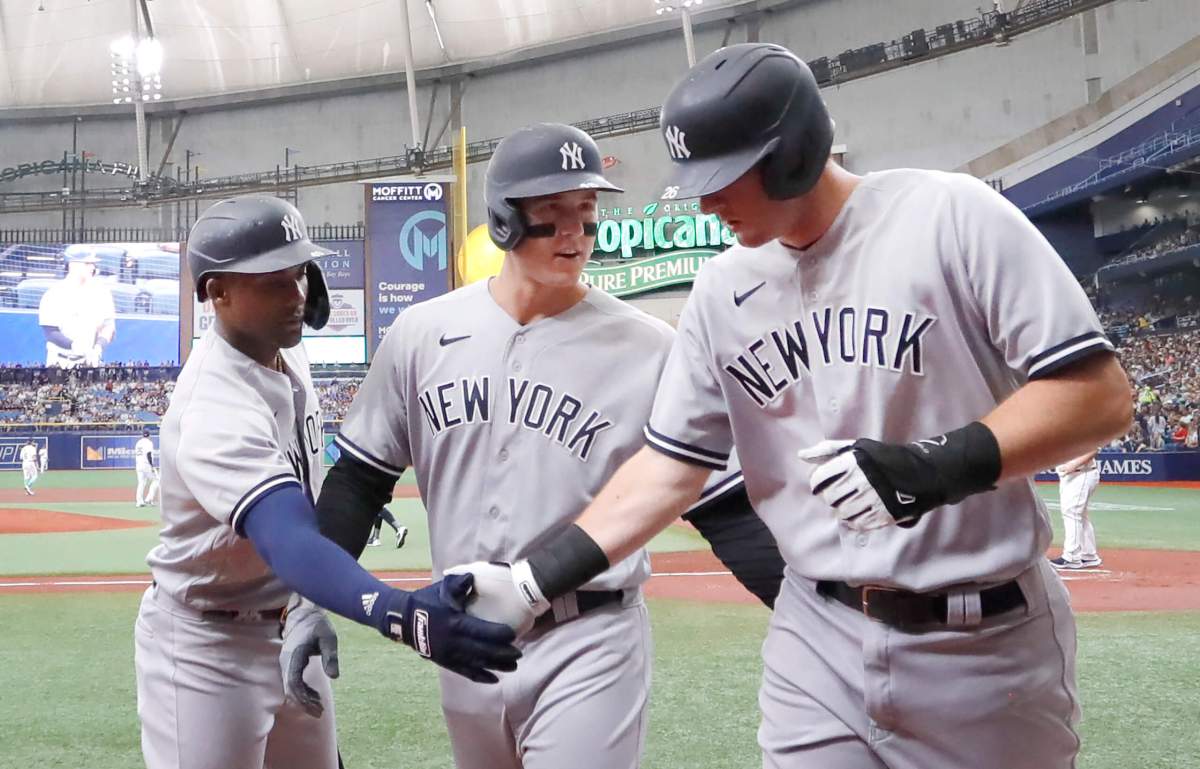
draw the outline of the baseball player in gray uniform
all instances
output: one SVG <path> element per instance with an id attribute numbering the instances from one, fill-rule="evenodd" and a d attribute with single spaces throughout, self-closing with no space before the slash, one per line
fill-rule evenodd
<path id="1" fill-rule="evenodd" d="M 411 593 L 386 587 L 318 531 L 313 500 L 322 480 L 322 420 L 301 341 L 302 323 L 320 329 L 329 316 L 328 294 L 316 259 L 331 253 L 311 243 L 298 210 L 276 198 L 248 197 L 220 201 L 199 217 L 188 238 L 188 263 L 200 301 L 212 300 L 217 323 L 198 341 L 181 372 L 160 431 L 162 532 L 148 558 L 154 581 L 143 597 L 135 628 L 135 662 L 143 754 L 148 768 L 261 769 L 265 766 L 332 769 L 338 765 L 332 709 L 316 709 L 314 722 L 306 692 L 320 692 L 329 701 L 329 681 L 312 660 L 309 682 L 286 698 L 279 660 L 310 665 L 300 642 L 327 627 L 323 615 L 307 602 L 288 600 L 292 591 L 413 647 L 422 655 L 477 680 L 496 680 L 489 668 L 512 670 L 518 657 L 511 629 L 467 616 L 461 608 L 472 587 L 470 576 L 458 576 Z M 292 627 L 304 629 L 303 639 L 279 638 L 284 604 L 292 608 Z M 324 671 L 336 676 L 336 650 L 326 649 Z"/>
<path id="2" fill-rule="evenodd" d="M 603 176 L 600 151 L 587 133 L 567 125 L 538 123 L 502 140 L 488 166 L 486 189 L 490 235 L 508 253 L 500 274 L 408 309 L 393 324 L 377 353 L 336 440 L 342 456 L 329 473 L 317 505 L 322 531 L 357 555 L 362 551 L 371 522 L 405 467 L 412 466 L 428 513 L 434 575 L 467 561 L 514 560 L 560 534 L 589 502 L 613 471 L 641 447 L 641 433 L 674 334 L 668 325 L 579 280 L 597 234 L 597 191 L 620 191 Z M 626 769 L 638 765 L 644 741 L 651 658 L 649 625 L 640 587 L 650 574 L 645 551 L 636 549 L 553 602 L 553 608 L 523 630 L 521 668 L 489 688 L 456 676 L 441 675 L 442 706 L 459 769 L 558 769 L 583 763 L 598 769 Z M 742 482 L 734 467 L 694 492 L 689 505 L 729 506 Z M 774 544 L 764 526 L 761 537 L 737 535 L 744 557 L 760 566 L 767 586 Z"/>
<path id="3" fill-rule="evenodd" d="M 674 167 L 666 198 L 700 197 L 702 210 L 720 215 L 740 242 L 705 266 L 688 300 L 646 430 L 647 446 L 617 472 L 577 523 L 512 565 L 506 581 L 481 568 L 473 611 L 523 627 L 562 595 L 624 557 L 677 516 L 713 468 L 723 467 L 736 444 L 750 498 L 778 541 L 788 566 L 764 647 L 759 740 L 765 767 L 847 769 L 1068 769 L 1078 753 L 1074 622 L 1064 587 L 1044 555 L 1052 531 L 1030 476 L 1124 432 L 1131 420 L 1127 381 L 1082 290 L 1050 246 L 1016 209 L 986 185 L 965 175 L 901 169 L 856 177 L 829 160 L 833 128 L 808 67 L 776 44 L 744 44 L 721 49 L 699 62 L 669 94 L 660 123 Z"/>

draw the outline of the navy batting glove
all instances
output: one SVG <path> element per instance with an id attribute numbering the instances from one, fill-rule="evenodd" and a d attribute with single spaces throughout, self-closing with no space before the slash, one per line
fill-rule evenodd
<path id="1" fill-rule="evenodd" d="M 471 616 L 466 613 L 465 606 L 473 591 L 473 576 L 469 574 L 451 575 L 422 589 L 410 592 L 395 589 L 387 597 L 387 610 L 383 613 L 381 632 L 390 638 L 408 645 L 420 655 L 451 671 L 478 683 L 496 683 L 498 678 L 493 671 L 509 672 L 515 670 L 521 654 L 513 645 L 516 635 L 510 627 Z"/>

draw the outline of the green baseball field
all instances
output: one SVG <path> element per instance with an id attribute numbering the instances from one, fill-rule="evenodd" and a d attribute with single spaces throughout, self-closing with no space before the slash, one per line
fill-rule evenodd
<path id="1" fill-rule="evenodd" d="M 148 583 L 144 558 L 157 539 L 157 509 L 135 507 L 132 471 L 52 472 L 39 479 L 34 497 L 23 494 L 19 473 L 0 473 L 0 718 L 0 769 L 55 767 L 130 769 L 141 766 L 132 659 L 132 629 L 140 594 Z M 1200 708 L 1200 487 L 1104 485 L 1096 494 L 1092 513 L 1105 563 L 1098 569 L 1065 575 L 1079 616 L 1079 680 L 1084 712 L 1080 769 L 1182 769 L 1200 766 L 1196 724 Z M 644 766 L 650 769 L 724 769 L 761 766 L 756 743 L 759 651 L 769 613 L 737 587 L 694 532 L 682 526 L 670 529 L 653 542 L 655 576 L 647 586 L 656 649 L 650 723 Z M 334 685 L 341 749 L 348 768 L 413 769 L 453 766 L 437 699 L 435 667 L 354 623 L 339 621 L 342 676 Z M 418 584 L 429 567 L 427 530 L 418 498 L 395 500 L 390 509 L 412 532 L 400 551 L 386 526 L 380 546 L 367 549 L 363 563 L 390 578 Z M 1044 486 L 1047 501 L 1056 501 L 1056 487 Z"/>

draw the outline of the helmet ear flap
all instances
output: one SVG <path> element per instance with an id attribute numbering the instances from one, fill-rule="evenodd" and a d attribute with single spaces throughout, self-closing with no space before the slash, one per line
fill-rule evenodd
<path id="1" fill-rule="evenodd" d="M 304 323 L 315 330 L 323 328 L 326 324 L 330 316 L 331 308 L 327 286 L 321 268 L 316 262 L 311 261 L 306 264 L 305 271 L 308 287 L 308 291 L 304 311 Z"/>
<path id="2" fill-rule="evenodd" d="M 505 198 L 489 202 L 488 209 L 488 223 L 489 235 L 497 247 L 506 251 L 510 250 L 516 246 L 525 234 L 525 225 L 522 212 Z"/>
<path id="3" fill-rule="evenodd" d="M 828 160 L 832 146 L 834 130 L 832 120 L 815 122 L 801 134 L 776 138 L 777 143 L 765 160 L 763 166 L 764 188 L 771 199 L 785 199 L 800 196 L 810 191 L 816 184 Z"/>

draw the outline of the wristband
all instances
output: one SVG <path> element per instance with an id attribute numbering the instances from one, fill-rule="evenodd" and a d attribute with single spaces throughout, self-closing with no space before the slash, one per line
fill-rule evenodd
<path id="1" fill-rule="evenodd" d="M 529 571 L 544 600 L 551 600 L 577 589 L 610 567 L 607 557 L 597 543 L 579 525 L 573 524 L 563 533 L 527 558 Z"/>

